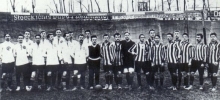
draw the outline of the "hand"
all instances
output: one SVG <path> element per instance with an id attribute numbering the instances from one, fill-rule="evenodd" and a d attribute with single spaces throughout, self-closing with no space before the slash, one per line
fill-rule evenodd
<path id="1" fill-rule="evenodd" d="M 213 63 L 216 67 L 218 64 L 218 62 L 213 62 Z"/>
<path id="2" fill-rule="evenodd" d="M 203 62 L 201 65 L 201 68 L 205 67 L 204 66 Z"/>
<path id="3" fill-rule="evenodd" d="M 191 62 L 189 62 L 188 65 L 191 66 Z"/>
<path id="4" fill-rule="evenodd" d="M 155 64 L 153 63 L 151 63 L 152 68 Z"/>
<path id="5" fill-rule="evenodd" d="M 138 55 L 134 52 L 132 52 L 133 55 Z"/>
<path id="6" fill-rule="evenodd" d="M 161 66 L 164 66 L 164 63 L 161 63 Z"/>

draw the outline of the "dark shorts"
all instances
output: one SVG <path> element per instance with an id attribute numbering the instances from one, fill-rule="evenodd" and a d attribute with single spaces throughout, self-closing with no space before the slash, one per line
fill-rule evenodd
<path id="1" fill-rule="evenodd" d="M 73 68 L 72 64 L 63 64 L 62 69 L 60 70 L 65 71 L 73 71 L 74 70 L 74 66 Z"/>
<path id="2" fill-rule="evenodd" d="M 123 66 L 114 66 L 113 68 L 113 72 L 119 72 L 119 70 L 122 74 L 124 69 Z"/>
<path id="3" fill-rule="evenodd" d="M 87 64 L 74 64 L 73 70 L 78 70 L 80 72 L 88 70 L 87 69 Z"/>
<path id="4" fill-rule="evenodd" d="M 141 73 L 141 69 L 142 69 L 144 73 L 150 72 L 151 68 L 149 65 L 148 67 L 146 62 L 143 62 L 135 61 L 135 72 L 140 73 Z"/>
<path id="5" fill-rule="evenodd" d="M 17 66 L 15 67 L 16 71 L 17 72 L 22 73 L 30 71 L 30 68 L 29 64 L 24 64 L 26 65 Z"/>
<path id="6" fill-rule="evenodd" d="M 209 63 L 209 67 L 210 73 L 217 73 L 219 68 L 218 65 L 210 64 Z"/>
<path id="7" fill-rule="evenodd" d="M 100 60 L 88 60 L 89 69 L 98 68 L 100 68 Z"/>
<path id="8" fill-rule="evenodd" d="M 103 65 L 104 72 L 108 72 L 111 71 L 112 73 L 113 69 L 113 65 Z"/>
<path id="9" fill-rule="evenodd" d="M 45 65 L 32 65 L 31 70 L 34 71 L 39 71 L 37 70 L 44 71 L 45 69 Z"/>
<path id="10" fill-rule="evenodd" d="M 123 67 L 126 68 L 134 68 L 134 59 L 131 55 L 131 57 L 124 57 L 123 60 Z"/>
<path id="11" fill-rule="evenodd" d="M 48 65 L 45 67 L 45 71 L 48 72 L 50 71 L 55 72 L 58 70 L 58 66 L 60 65 Z"/>
<path id="12" fill-rule="evenodd" d="M 192 60 L 192 63 L 190 71 L 192 72 L 196 72 L 198 69 L 199 68 L 200 68 L 202 63 L 204 62 L 202 61 L 200 61 Z"/>
<path id="13" fill-rule="evenodd" d="M 154 72 L 158 72 L 163 73 L 165 71 L 165 67 L 160 65 L 154 65 L 156 66 L 152 66 L 152 71 Z"/>
<path id="14" fill-rule="evenodd" d="M 180 65 L 181 69 L 180 67 L 181 72 L 190 72 L 190 68 L 188 64 L 189 63 L 181 63 Z"/>
<path id="15" fill-rule="evenodd" d="M 14 71 L 14 65 L 15 67 L 14 62 L 11 63 L 2 63 L 2 73 L 13 73 Z"/>
<path id="16" fill-rule="evenodd" d="M 177 71 L 177 70 L 181 67 L 177 65 L 179 64 L 174 63 L 168 63 L 168 69 L 170 73 L 176 73 Z"/>

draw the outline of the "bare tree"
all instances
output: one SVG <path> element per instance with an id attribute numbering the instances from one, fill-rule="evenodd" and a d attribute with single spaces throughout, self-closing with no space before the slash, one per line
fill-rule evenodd
<path id="1" fill-rule="evenodd" d="M 15 11 L 15 0 L 13 0 L 13 2 L 10 0 L 11 6 L 14 13 Z"/>
<path id="2" fill-rule="evenodd" d="M 110 12 L 109 1 L 110 0 L 107 0 L 108 12 Z"/>
<path id="3" fill-rule="evenodd" d="M 93 5 L 92 0 L 90 0 L 91 6 L 91 12 L 93 12 Z"/>
<path id="4" fill-rule="evenodd" d="M 179 5 L 178 0 L 176 0 L 177 10 L 178 12 L 179 10 Z"/>
<path id="5" fill-rule="evenodd" d="M 32 0 L 32 6 L 33 12 L 34 14 L 36 3 L 36 1 L 34 0 Z"/>
<path id="6" fill-rule="evenodd" d="M 127 12 L 129 12 L 129 5 L 128 0 L 127 1 Z"/>
<path id="7" fill-rule="evenodd" d="M 96 4 L 98 8 L 98 12 L 101 12 L 99 5 L 97 1 L 98 0 L 95 0 Z"/>
<path id="8" fill-rule="evenodd" d="M 122 12 L 122 4 L 123 0 L 121 0 L 121 3 L 119 5 L 119 11 Z"/>
<path id="9" fill-rule="evenodd" d="M 65 0 L 63 0 L 62 5 L 63 3 L 64 13 L 66 13 L 65 2 Z"/>
<path id="10" fill-rule="evenodd" d="M 194 0 L 194 7 L 193 5 L 194 9 L 195 11 L 196 1 L 197 0 Z"/>
<path id="11" fill-rule="evenodd" d="M 161 4 L 162 2 L 162 11 L 164 11 L 164 1 L 162 0 Z"/>
<path id="12" fill-rule="evenodd" d="M 132 10 L 134 13 L 134 6 L 133 5 L 134 1 L 132 0 Z"/>
<path id="13" fill-rule="evenodd" d="M 150 4 L 151 0 L 149 0 L 149 12 L 151 9 L 150 5 L 152 4 Z"/>
<path id="14" fill-rule="evenodd" d="M 171 0 L 167 0 L 168 6 L 168 8 L 169 6 L 168 11 L 171 11 Z"/>
<path id="15" fill-rule="evenodd" d="M 156 11 L 157 10 L 156 5 L 156 0 L 155 1 L 155 6 L 154 10 Z"/>
<path id="16" fill-rule="evenodd" d="M 57 5 L 55 2 L 55 0 L 53 0 L 56 10 L 57 13 L 59 13 Z"/>
<path id="17" fill-rule="evenodd" d="M 88 13 L 89 11 L 84 4 L 82 4 L 82 0 L 79 0 L 78 3 L 80 3 L 80 9 L 82 13 L 82 6 L 87 10 Z"/>
<path id="18" fill-rule="evenodd" d="M 184 12 L 186 9 L 186 0 L 184 0 Z"/>
<path id="19" fill-rule="evenodd" d="M 62 0 L 59 0 L 60 8 L 60 13 L 63 13 L 63 9 Z"/>
<path id="20" fill-rule="evenodd" d="M 113 0 L 113 10 L 115 13 L 115 0 Z"/>

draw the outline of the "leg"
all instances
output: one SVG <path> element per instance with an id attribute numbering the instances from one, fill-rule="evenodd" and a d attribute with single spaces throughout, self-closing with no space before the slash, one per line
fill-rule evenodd
<path id="1" fill-rule="evenodd" d="M 23 66 L 16 66 L 16 79 L 17 87 L 20 87 L 20 80 L 21 74 L 22 72 L 20 71 L 22 71 L 21 68 Z M 25 82 L 25 81 L 24 80 L 24 82 Z"/>
<path id="2" fill-rule="evenodd" d="M 137 76 L 137 80 L 139 88 L 140 87 L 142 86 L 141 81 L 141 67 L 140 62 L 135 62 L 135 69 Z"/>
<path id="3" fill-rule="evenodd" d="M 94 77 L 94 69 L 89 69 L 89 87 L 93 87 L 93 85 L 94 81 L 93 83 Z"/>
<path id="4" fill-rule="evenodd" d="M 81 77 L 80 78 L 80 83 L 81 87 L 83 87 L 84 89 L 85 85 L 85 73 L 87 65 L 86 64 L 82 64 L 80 68 L 83 68 L 79 70 L 80 72 Z"/>
<path id="5" fill-rule="evenodd" d="M 98 85 L 99 83 L 100 71 L 100 66 L 98 66 L 97 68 L 96 66 L 95 73 L 95 85 Z"/>
<path id="6" fill-rule="evenodd" d="M 205 70 L 204 66 L 198 66 L 199 68 L 198 67 L 199 77 L 200 85 L 202 86 L 204 82 L 204 77 L 203 79 L 204 72 L 204 68 Z"/>

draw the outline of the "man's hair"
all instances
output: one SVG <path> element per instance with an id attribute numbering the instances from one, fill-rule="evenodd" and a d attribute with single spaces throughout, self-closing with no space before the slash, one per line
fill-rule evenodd
<path id="1" fill-rule="evenodd" d="M 104 34 L 103 37 L 108 36 L 109 38 L 109 35 L 108 34 Z"/>
<path id="2" fill-rule="evenodd" d="M 210 34 L 210 36 L 213 35 L 217 36 L 218 35 L 214 32 Z"/>
<path id="3" fill-rule="evenodd" d="M 139 40 L 141 36 L 144 36 L 145 38 L 144 34 L 140 34 L 139 36 Z"/>
<path id="4" fill-rule="evenodd" d="M 156 31 L 154 29 L 150 29 L 149 31 L 149 35 L 151 31 Z"/>
<path id="5" fill-rule="evenodd" d="M 173 36 L 173 34 L 171 33 L 167 33 L 167 35 L 171 35 L 172 38 Z"/>
<path id="6" fill-rule="evenodd" d="M 87 32 L 91 33 L 91 31 L 90 30 L 86 30 L 85 33 Z"/>
<path id="7" fill-rule="evenodd" d="M 130 36 L 130 33 L 128 32 L 124 32 L 124 35 L 128 33 Z"/>
<path id="8" fill-rule="evenodd" d="M 19 33 L 18 37 L 21 36 L 24 38 L 24 35 L 20 34 Z"/>
<path id="9" fill-rule="evenodd" d="M 187 33 L 183 33 L 182 36 L 185 35 L 188 37 L 189 37 L 189 34 Z"/>
<path id="10" fill-rule="evenodd" d="M 175 30 L 174 33 L 176 32 L 180 32 L 181 31 Z"/>
<path id="11" fill-rule="evenodd" d="M 53 33 L 49 33 L 47 36 L 47 39 L 49 39 L 51 35 L 55 36 L 54 35 Z"/>
<path id="12" fill-rule="evenodd" d="M 154 36 L 160 38 L 160 35 L 156 35 Z"/>
<path id="13" fill-rule="evenodd" d="M 6 33 L 5 32 L 4 37 L 6 37 L 6 35 L 12 36 L 8 33 Z"/>
<path id="14" fill-rule="evenodd" d="M 69 34 L 69 33 L 65 33 L 64 32 L 63 37 L 66 37 L 67 34 Z"/>
<path id="15" fill-rule="evenodd" d="M 84 38 L 84 36 L 85 35 L 81 34 L 77 37 L 83 36 Z"/>
<path id="16" fill-rule="evenodd" d="M 24 33 L 25 35 L 25 32 L 29 32 L 30 34 L 30 31 L 29 30 L 25 30 Z"/>
<path id="17" fill-rule="evenodd" d="M 41 39 L 41 35 L 40 34 L 36 34 L 35 37 L 35 39 L 38 35 Z"/>
<path id="18" fill-rule="evenodd" d="M 73 31 L 69 31 L 68 33 L 73 33 Z"/>
<path id="19" fill-rule="evenodd" d="M 122 36 L 118 33 L 115 33 L 114 36 L 115 38 L 117 34 L 118 35 L 121 37 Z"/>
<path id="20" fill-rule="evenodd" d="M 92 41 L 92 38 L 97 38 L 97 36 L 96 35 L 92 35 L 91 38 Z"/>
<path id="21" fill-rule="evenodd" d="M 56 31 L 60 30 L 61 32 L 61 30 L 62 29 L 58 28 L 54 31 Z"/>
<path id="22" fill-rule="evenodd" d="M 40 33 L 47 32 L 45 31 L 41 31 Z"/>
<path id="23" fill-rule="evenodd" d="M 199 37 L 203 38 L 203 35 L 200 33 L 199 33 L 195 36 L 201 36 Z"/>

